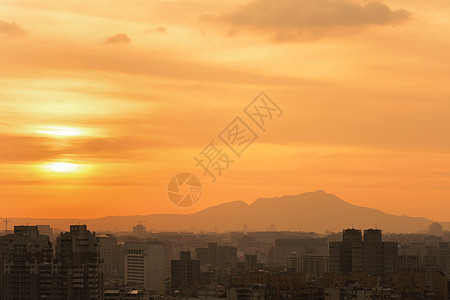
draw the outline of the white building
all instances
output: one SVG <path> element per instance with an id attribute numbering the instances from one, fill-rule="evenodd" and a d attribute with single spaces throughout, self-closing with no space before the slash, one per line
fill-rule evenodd
<path id="1" fill-rule="evenodd" d="M 159 242 L 127 242 L 125 245 L 125 255 L 124 259 L 125 269 L 125 283 L 137 288 L 143 288 L 151 293 L 164 295 L 166 287 L 165 285 L 166 257 L 166 253 L 164 244 Z"/>

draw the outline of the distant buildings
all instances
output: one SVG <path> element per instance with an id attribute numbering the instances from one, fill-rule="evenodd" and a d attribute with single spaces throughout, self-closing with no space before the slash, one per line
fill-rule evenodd
<path id="1" fill-rule="evenodd" d="M 291 257 L 292 253 L 296 253 L 298 256 L 303 255 L 321 255 L 325 256 L 327 252 L 327 240 L 324 238 L 293 238 L 291 239 L 276 239 L 273 249 L 272 257 L 269 257 L 268 264 L 274 266 L 284 266 L 287 260 Z"/>
<path id="2" fill-rule="evenodd" d="M 284 271 L 279 272 L 275 271 L 267 271 L 257 270 L 236 275 L 236 282 L 235 286 L 230 288 L 228 292 L 228 299 L 232 300 L 247 299 L 253 300 L 260 299 L 323 299 L 321 289 L 316 285 L 312 285 L 307 282 L 305 274 L 297 272 L 295 273 L 291 273 Z"/>
<path id="3" fill-rule="evenodd" d="M 384 281 L 378 276 L 372 276 L 365 272 L 356 272 L 349 274 L 324 273 L 323 277 L 323 285 L 324 295 L 326 300 L 354 299 L 417 299 L 448 300 L 447 281 L 447 277 L 443 274 L 439 272 L 433 272 L 433 285 L 426 284 L 426 274 L 422 272 L 403 272 L 389 273 Z"/>
<path id="4" fill-rule="evenodd" d="M 132 287 L 144 289 L 152 294 L 163 295 L 166 289 L 165 281 L 166 265 L 166 252 L 164 244 L 160 242 L 127 242 L 125 245 L 125 266 L 124 270 L 125 276 L 125 284 Z"/>
<path id="5" fill-rule="evenodd" d="M 146 227 L 140 224 L 139 224 L 133 227 L 133 235 L 138 236 L 144 236 L 146 233 Z"/>

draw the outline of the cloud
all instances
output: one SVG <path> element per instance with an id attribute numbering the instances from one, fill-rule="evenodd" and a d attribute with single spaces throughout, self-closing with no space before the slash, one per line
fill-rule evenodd
<path id="1" fill-rule="evenodd" d="M 140 152 L 144 152 L 150 150 L 172 148 L 177 145 L 167 142 L 167 138 L 155 136 L 150 137 L 146 136 L 142 137 L 126 137 L 120 136 L 115 138 L 105 137 L 74 137 L 66 139 L 62 144 L 59 138 L 0 134 L 0 164 L 5 163 L 18 163 L 43 161 L 47 161 L 61 158 L 68 156 L 75 158 L 88 159 L 92 158 L 99 159 L 124 159 L 131 160 L 139 158 L 142 159 Z M 148 152 L 143 156 L 148 158 Z"/>
<path id="2" fill-rule="evenodd" d="M 105 42 L 105 44 L 129 44 L 131 40 L 130 39 L 125 33 L 119 33 L 115 35 L 107 38 Z"/>
<path id="3" fill-rule="evenodd" d="M 51 139 L 40 137 L 10 135 L 0 134 L 0 163 L 13 162 L 38 161 L 49 159 L 58 154 L 51 146 Z"/>
<path id="4" fill-rule="evenodd" d="M 257 0 L 240 7 L 235 11 L 217 16 L 205 15 L 200 17 L 200 20 L 225 24 L 232 26 L 226 36 L 234 36 L 238 29 L 244 29 L 262 32 L 270 32 L 275 40 L 308 40 L 320 38 L 324 36 L 347 34 L 372 25 L 378 26 L 399 24 L 405 21 L 410 17 L 410 13 L 403 9 L 393 10 L 381 2 L 371 2 L 364 5 L 357 4 L 347 0 Z"/>
<path id="5" fill-rule="evenodd" d="M 3 34 L 4 34 L 10 37 L 17 36 L 21 36 L 26 34 L 26 31 L 16 23 L 14 22 L 9 23 L 4 21 L 0 20 L 0 33 Z"/>
<path id="6" fill-rule="evenodd" d="M 162 27 L 158 27 L 153 30 L 154 32 L 159 33 L 166 34 L 167 32 L 166 28 L 161 26 Z"/>
<path id="7" fill-rule="evenodd" d="M 21 44 L 10 47 L 0 47 L 0 57 L 13 57 L 11 59 L 2 63 L 5 68 L 0 68 L 0 76 L 10 78 L 15 74 L 21 76 L 35 74 L 41 76 L 40 72 L 47 69 L 62 70 L 102 71 L 107 72 L 149 76 L 174 80 L 197 81 L 203 83 L 207 82 L 264 85 L 279 85 L 284 86 L 288 85 L 309 84 L 317 81 L 289 76 L 263 73 L 253 68 L 243 69 L 241 65 L 235 66 L 219 65 L 192 59 L 182 56 L 169 56 L 157 53 L 153 55 L 149 55 L 147 50 L 129 48 L 129 52 L 113 53 L 104 51 L 104 47 L 99 48 L 95 45 L 87 46 L 68 42 L 49 45 L 44 43 L 36 43 L 24 40 Z M 81 51 L 86 56 L 80 56 Z"/>

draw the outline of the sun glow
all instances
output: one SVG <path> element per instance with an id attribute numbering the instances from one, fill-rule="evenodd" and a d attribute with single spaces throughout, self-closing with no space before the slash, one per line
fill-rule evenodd
<path id="1" fill-rule="evenodd" d="M 47 165 L 46 166 L 48 169 L 54 172 L 63 173 L 73 172 L 77 170 L 78 170 L 79 166 L 78 164 L 63 162 L 55 162 Z"/>
<path id="2" fill-rule="evenodd" d="M 80 129 L 76 128 L 67 127 L 63 127 L 47 126 L 48 127 L 43 127 L 43 130 L 38 130 L 37 132 L 42 134 L 46 134 L 60 136 L 78 136 L 82 134 L 82 132 Z"/>

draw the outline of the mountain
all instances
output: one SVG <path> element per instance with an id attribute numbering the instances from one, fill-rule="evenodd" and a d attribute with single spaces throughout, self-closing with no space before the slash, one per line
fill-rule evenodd
<path id="1" fill-rule="evenodd" d="M 208 208 L 199 212 L 187 215 L 175 214 L 163 214 L 128 216 L 112 216 L 95 219 L 76 220 L 64 219 L 14 219 L 13 224 L 49 224 L 57 228 L 66 229 L 69 224 L 76 224 L 81 221 L 93 230 L 128 231 L 139 221 L 143 222 L 147 227 L 157 231 L 212 231 L 216 228 L 220 231 L 239 231 L 243 229 L 243 224 L 247 224 L 249 230 L 264 230 L 271 224 L 275 224 L 277 230 L 306 231 L 323 232 L 327 230 L 336 232 L 351 227 L 364 229 L 377 227 L 387 232 L 400 233 L 424 231 L 433 221 L 425 218 L 402 216 L 387 214 L 375 209 L 356 206 L 323 191 L 317 191 L 308 193 L 271 198 L 260 198 L 249 205 L 241 201 L 235 201 Z"/>

